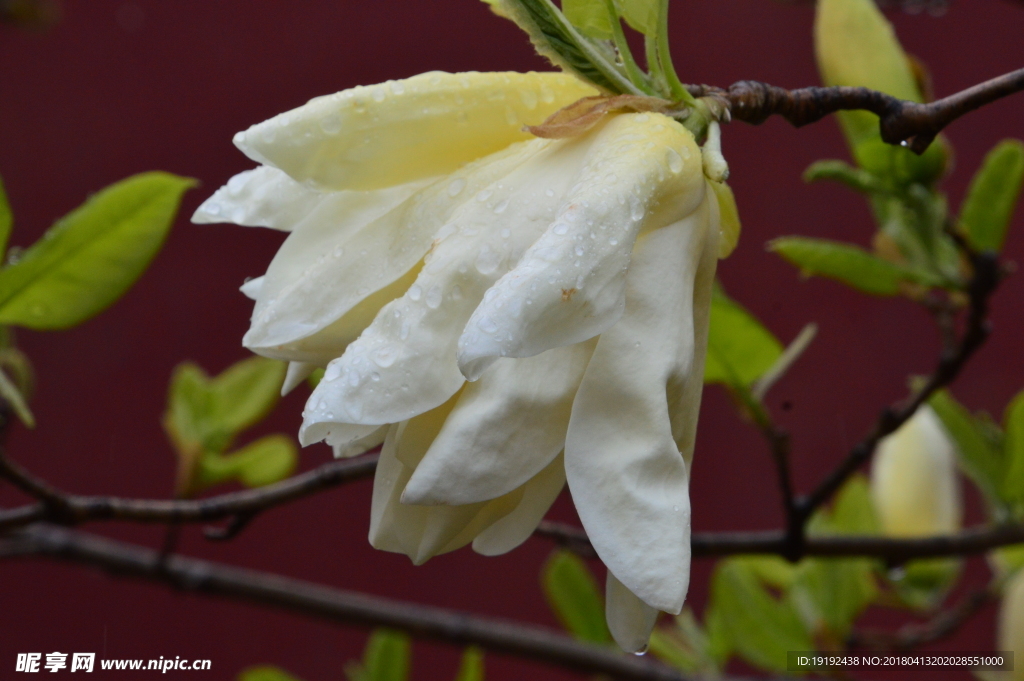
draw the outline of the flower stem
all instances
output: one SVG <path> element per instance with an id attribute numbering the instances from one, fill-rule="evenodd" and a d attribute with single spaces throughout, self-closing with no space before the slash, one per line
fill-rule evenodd
<path id="1" fill-rule="evenodd" d="M 637 87 L 647 94 L 655 94 L 655 90 L 651 85 L 650 78 L 639 66 L 634 58 L 622 28 L 621 21 L 614 4 L 613 0 L 604 0 L 611 20 L 614 44 L 622 61 L 628 77 Z"/>
<path id="2" fill-rule="evenodd" d="M 677 75 L 671 58 L 668 34 L 668 0 L 659 0 L 658 34 L 655 40 L 658 59 L 664 80 L 674 100 L 684 103 L 690 106 L 694 106 L 696 101 L 683 85 Z"/>

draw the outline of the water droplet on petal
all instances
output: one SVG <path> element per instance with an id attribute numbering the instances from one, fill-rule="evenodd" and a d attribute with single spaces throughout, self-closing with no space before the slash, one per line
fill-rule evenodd
<path id="1" fill-rule="evenodd" d="M 500 263 L 501 259 L 500 253 L 492 250 L 486 245 L 481 248 L 475 264 L 476 268 L 481 274 L 489 274 L 495 271 Z"/>
<path id="2" fill-rule="evenodd" d="M 340 116 L 334 112 L 323 117 L 319 122 L 320 127 L 327 135 L 335 135 L 339 133 L 342 126 L 342 122 Z"/>
<path id="3" fill-rule="evenodd" d="M 482 202 L 486 201 L 490 198 L 493 193 L 493 191 L 489 189 L 484 189 L 479 192 L 476 196 L 477 201 Z"/>
<path id="4" fill-rule="evenodd" d="M 555 225 L 552 230 L 556 235 L 565 235 L 568 231 L 568 225 L 560 222 Z"/>
<path id="5" fill-rule="evenodd" d="M 683 160 L 677 151 L 672 148 L 666 148 L 666 159 L 668 167 L 673 174 L 679 174 L 683 169 Z"/>
<path id="6" fill-rule="evenodd" d="M 414 301 L 419 301 L 422 295 L 422 289 L 419 284 L 415 284 L 409 289 L 408 294 L 409 298 Z"/>
<path id="7" fill-rule="evenodd" d="M 505 211 L 509 204 L 509 199 L 505 199 L 495 206 L 494 213 L 499 214 Z"/>
<path id="8" fill-rule="evenodd" d="M 642 649 L 635 652 L 634 651 L 634 655 L 639 656 L 644 656 L 648 651 L 648 645 L 645 644 L 643 648 Z"/>
<path id="9" fill-rule="evenodd" d="M 386 94 L 384 90 L 379 87 L 375 87 L 371 95 L 372 99 L 377 102 L 382 102 L 386 98 Z"/>
<path id="10" fill-rule="evenodd" d="M 450 197 L 455 197 L 462 191 L 466 184 L 466 180 L 462 178 L 456 178 L 449 184 L 448 189 L 448 193 Z"/>
<path id="11" fill-rule="evenodd" d="M 546 196 L 550 197 L 554 197 L 555 193 L 552 189 L 548 188 L 545 192 Z"/>
<path id="12" fill-rule="evenodd" d="M 486 333 L 495 333 L 498 329 L 497 324 L 489 317 L 485 315 L 480 318 L 477 322 L 477 324 L 482 331 Z"/>
<path id="13" fill-rule="evenodd" d="M 397 95 L 403 94 L 405 91 L 405 87 L 403 83 L 398 81 L 393 81 L 390 85 L 392 92 Z"/>
<path id="14" fill-rule="evenodd" d="M 425 301 L 428 307 L 435 309 L 439 307 L 442 301 L 442 291 L 439 284 L 434 284 L 426 293 Z"/>
<path id="15" fill-rule="evenodd" d="M 375 351 L 371 356 L 374 362 L 379 366 L 383 368 L 387 368 L 393 364 L 396 358 L 396 353 L 392 347 L 382 347 Z"/>
<path id="16" fill-rule="evenodd" d="M 451 294 L 451 298 L 457 301 L 463 299 L 463 293 L 461 288 L 457 285 L 452 288 Z"/>

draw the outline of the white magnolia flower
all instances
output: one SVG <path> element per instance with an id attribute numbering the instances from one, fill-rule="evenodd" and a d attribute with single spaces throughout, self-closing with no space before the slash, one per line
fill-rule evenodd
<path id="1" fill-rule="evenodd" d="M 929 406 L 924 405 L 897 431 L 880 442 L 873 459 L 870 486 L 873 503 L 885 534 L 892 536 L 923 536 L 954 533 L 960 529 L 962 516 L 962 504 L 954 446 L 937 415 Z"/>
<path id="2" fill-rule="evenodd" d="M 199 208 L 193 220 L 269 226 L 291 232 L 265 274 L 242 287 L 257 302 L 244 345 L 261 355 L 291 361 L 288 388 L 318 365 L 327 371 L 307 403 L 300 438 L 304 445 L 325 439 L 341 457 L 384 443 L 374 485 L 370 541 L 377 548 L 404 553 L 417 563 L 468 544 L 484 555 L 504 554 L 528 538 L 567 481 L 581 519 L 608 571 L 607 604 L 610 628 L 624 649 L 643 649 L 659 611 L 680 613 L 688 586 L 690 553 L 689 471 L 701 394 L 711 288 L 718 250 L 719 206 L 703 175 L 701 152 L 688 130 L 661 114 L 614 114 L 584 134 L 563 140 L 536 139 L 522 130 L 595 90 L 566 74 L 430 73 L 321 98 L 236 135 L 235 144 L 262 166 L 235 177 Z"/>

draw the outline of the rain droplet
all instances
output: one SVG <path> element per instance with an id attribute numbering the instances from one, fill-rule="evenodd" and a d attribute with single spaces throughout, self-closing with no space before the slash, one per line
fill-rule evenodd
<path id="1" fill-rule="evenodd" d="M 454 197 L 458 195 L 464 188 L 466 184 L 466 180 L 462 178 L 456 178 L 449 184 L 448 189 L 448 193 L 450 197 Z"/>
<path id="2" fill-rule="evenodd" d="M 324 133 L 331 135 L 335 135 L 339 133 L 342 126 L 342 122 L 340 116 L 336 112 L 325 116 L 320 120 L 319 124 Z"/>
<path id="3" fill-rule="evenodd" d="M 215 216 L 220 215 L 222 209 L 219 203 L 208 203 L 205 207 L 206 212 L 210 214 Z"/>
<path id="4" fill-rule="evenodd" d="M 398 81 L 393 81 L 390 85 L 392 92 L 397 95 L 403 94 L 405 90 L 404 84 Z"/>
<path id="5" fill-rule="evenodd" d="M 545 191 L 546 196 L 551 197 L 555 196 L 555 192 L 551 189 L 550 188 Z"/>
<path id="6" fill-rule="evenodd" d="M 457 285 L 452 288 L 451 295 L 452 300 L 461 300 L 463 297 L 463 293 L 461 288 Z"/>
<path id="7" fill-rule="evenodd" d="M 493 193 L 493 191 L 489 189 L 484 189 L 479 192 L 476 196 L 477 201 L 483 202 L 489 199 Z"/>
<path id="8" fill-rule="evenodd" d="M 509 204 L 509 199 L 505 199 L 495 206 L 494 213 L 499 214 L 505 211 Z"/>
<path id="9" fill-rule="evenodd" d="M 537 95 L 531 90 L 524 90 L 526 89 L 520 91 L 520 95 L 524 105 L 529 109 L 535 109 L 538 103 Z"/>
<path id="10" fill-rule="evenodd" d="M 673 174 L 679 174 L 683 169 L 683 160 L 677 151 L 672 148 L 666 148 L 666 159 L 668 167 Z"/>
<path id="11" fill-rule="evenodd" d="M 477 322 L 478 327 L 485 333 L 495 333 L 498 329 L 497 324 L 489 317 L 485 315 L 480 318 Z"/>
<path id="12" fill-rule="evenodd" d="M 648 646 L 645 644 L 643 648 L 635 652 L 634 651 L 634 655 L 639 656 L 644 656 L 648 651 Z"/>
<path id="13" fill-rule="evenodd" d="M 344 253 L 344 249 L 343 247 L 339 245 L 333 251 L 333 256 L 336 258 L 340 258 Z"/>
<path id="14" fill-rule="evenodd" d="M 486 244 L 481 249 L 478 255 L 475 265 L 477 270 L 482 274 L 489 274 L 495 271 L 500 263 L 501 257 L 499 253 L 490 249 Z"/>
<path id="15" fill-rule="evenodd" d="M 512 126 L 517 125 L 519 122 L 518 116 L 512 107 L 507 106 L 505 110 L 505 118 L 507 123 Z"/>
<path id="16" fill-rule="evenodd" d="M 435 309 L 439 307 L 442 301 L 442 291 L 440 285 L 434 284 L 426 293 L 425 301 L 428 307 L 432 309 Z"/>
<path id="17" fill-rule="evenodd" d="M 584 250 L 581 246 L 577 245 L 574 250 L 577 256 L 581 256 L 584 254 Z"/>
<path id="18" fill-rule="evenodd" d="M 417 284 L 415 284 L 409 289 L 408 294 L 409 298 L 414 301 L 419 301 L 422 295 L 422 288 Z"/>
<path id="19" fill-rule="evenodd" d="M 373 89 L 371 96 L 374 101 L 378 102 L 382 102 L 387 97 L 385 92 L 382 88 L 378 87 Z"/>
<path id="20" fill-rule="evenodd" d="M 383 368 L 387 368 L 393 364 L 396 358 L 396 354 L 392 347 L 382 347 L 375 351 L 371 356 L 374 362 L 379 366 Z"/>
<path id="21" fill-rule="evenodd" d="M 568 225 L 564 223 L 557 223 L 553 228 L 552 232 L 558 235 L 565 235 L 568 231 Z"/>
<path id="22" fill-rule="evenodd" d="M 506 228 L 505 228 L 501 230 L 500 234 L 502 238 L 509 238 L 511 233 L 510 229 Z"/>
<path id="23" fill-rule="evenodd" d="M 618 239 L 614 238 L 610 238 L 608 243 L 613 246 L 619 244 Z"/>
<path id="24" fill-rule="evenodd" d="M 372 372 L 374 373 L 371 373 L 371 379 L 375 382 L 379 382 L 381 378 L 380 374 L 376 372 Z"/>

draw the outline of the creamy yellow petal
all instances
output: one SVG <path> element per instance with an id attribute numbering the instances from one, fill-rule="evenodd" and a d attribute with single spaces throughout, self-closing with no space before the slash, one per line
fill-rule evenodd
<path id="1" fill-rule="evenodd" d="M 637 597 L 616 578 L 609 569 L 606 579 L 605 605 L 607 624 L 614 640 L 624 651 L 636 653 L 646 651 L 651 634 L 656 623 L 659 612 Z"/>
<path id="2" fill-rule="evenodd" d="M 376 189 L 455 171 L 462 165 L 530 137 L 522 126 L 540 123 L 552 113 L 581 98 L 598 94 L 594 88 L 571 76 L 560 73 L 460 73 L 428 72 L 408 79 L 355 88 L 312 100 L 299 108 L 280 115 L 236 135 L 234 143 L 252 159 L 280 168 L 294 179 L 332 189 Z"/>
<path id="3" fill-rule="evenodd" d="M 259 226 L 289 231 L 320 203 L 326 196 L 322 193 L 298 183 L 281 170 L 266 166 L 260 167 L 237 174 L 198 207 L 192 217 L 192 222 L 197 224 L 218 223 L 232 223 L 245 226 Z"/>
<path id="4" fill-rule="evenodd" d="M 567 478 L 578 513 L 599 556 L 622 583 L 650 607 L 677 614 L 685 600 L 690 556 L 690 509 L 688 493 L 688 468 L 700 399 L 700 387 L 706 343 L 707 312 L 717 255 L 717 224 L 713 224 L 712 203 L 708 201 L 692 216 L 673 225 L 648 233 L 637 241 L 627 279 L 626 308 L 621 320 L 601 336 L 576 398 L 567 435 L 565 457 Z"/>
<path id="5" fill-rule="evenodd" d="M 645 113 L 616 115 L 604 127 L 586 135 L 591 147 L 584 164 L 553 223 L 525 254 L 517 266 L 495 284 L 474 314 L 459 342 L 459 364 L 466 378 L 474 381 L 490 363 L 500 356 L 527 357 L 551 348 L 587 340 L 611 326 L 621 316 L 625 299 L 625 281 L 633 244 L 639 233 L 673 223 L 693 212 L 704 199 L 705 187 L 700 152 L 691 133 L 667 116 Z M 481 320 L 487 320 L 488 333 L 481 328 Z"/>

